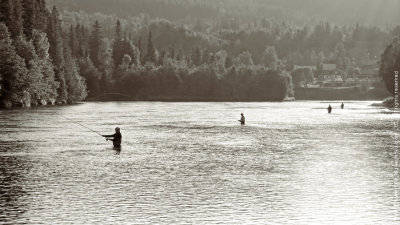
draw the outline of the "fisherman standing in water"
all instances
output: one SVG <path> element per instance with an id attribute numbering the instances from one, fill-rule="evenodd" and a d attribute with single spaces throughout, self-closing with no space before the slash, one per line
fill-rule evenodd
<path id="1" fill-rule="evenodd" d="M 241 113 L 241 118 L 242 119 L 238 120 L 241 124 L 241 125 L 245 125 L 245 118 L 243 113 Z"/>
<path id="2" fill-rule="evenodd" d="M 109 135 L 102 135 L 102 136 L 107 138 L 107 140 L 109 140 L 113 141 L 113 143 L 114 147 L 119 148 L 121 147 L 121 144 L 122 136 L 120 132 L 120 128 L 118 127 L 116 127 L 115 130 L 115 134 Z M 113 139 L 110 139 L 111 138 Z"/>
<path id="3" fill-rule="evenodd" d="M 342 101 L 341 108 L 342 109 L 344 109 L 344 103 Z"/>
<path id="4" fill-rule="evenodd" d="M 328 109 L 327 107 L 328 113 L 331 113 L 332 109 L 331 105 L 329 103 Z"/>

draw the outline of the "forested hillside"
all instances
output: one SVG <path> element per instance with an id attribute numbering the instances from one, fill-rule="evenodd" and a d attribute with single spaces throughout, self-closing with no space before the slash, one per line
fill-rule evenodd
<path id="1" fill-rule="evenodd" d="M 338 68 L 346 72 L 346 77 L 354 77 L 358 67 L 368 65 L 377 65 L 386 43 L 400 33 L 400 27 L 396 26 L 379 27 L 357 24 L 349 26 L 323 20 L 315 20 L 303 15 L 302 19 L 293 17 L 281 20 L 280 16 L 286 9 L 293 8 L 294 12 L 291 16 L 300 16 L 299 11 L 294 10 L 293 5 L 303 9 L 307 4 L 294 3 L 291 7 L 288 1 L 269 1 L 270 5 L 259 1 L 250 1 L 245 7 L 242 1 L 131 1 L 116 0 L 113 4 L 105 2 L 91 8 L 92 0 L 64 2 L 59 5 L 65 9 L 63 15 L 65 29 L 83 28 L 89 34 L 96 20 L 99 24 L 102 36 L 103 46 L 109 46 L 108 51 L 119 55 L 102 61 L 114 62 L 106 76 L 104 86 L 109 87 L 118 87 L 121 82 L 125 85 L 120 91 L 131 96 L 153 96 L 165 96 L 173 100 L 178 96 L 197 99 L 261 100 L 282 99 L 293 94 L 291 82 L 285 87 L 288 91 L 277 98 L 270 98 L 253 95 L 249 98 L 248 93 L 235 93 L 241 97 L 229 95 L 223 91 L 228 87 L 223 81 L 228 78 L 229 71 L 244 67 L 253 71 L 256 67 L 273 69 L 284 77 L 293 69 L 294 65 L 310 65 L 317 66 L 323 63 L 336 64 Z M 156 75 L 154 82 L 148 81 L 149 77 L 141 75 L 148 62 L 148 53 L 155 56 L 154 68 L 164 68 L 166 63 L 176 68 L 184 68 L 186 77 L 173 72 L 176 84 L 169 86 L 164 80 L 169 76 Z M 116 26 L 118 20 L 125 46 L 132 46 L 119 54 L 115 47 Z M 193 78 L 192 74 L 204 74 L 208 74 L 195 77 L 204 83 L 202 88 L 206 94 L 196 94 L 196 86 L 189 88 L 186 78 Z M 247 77 L 243 73 L 243 79 L 234 82 L 238 86 L 243 86 L 246 79 L 252 80 L 250 72 Z M 124 66 L 125 71 L 120 70 L 123 56 L 129 56 L 128 65 Z M 129 82 L 137 88 L 127 90 L 126 86 Z M 217 59 L 220 63 L 219 70 L 213 69 Z M 252 90 L 252 84 L 248 83 L 243 90 Z M 150 41 L 154 53 L 147 51 Z M 90 96 L 95 93 L 89 84 Z M 210 71 L 201 73 L 194 72 L 205 69 Z M 263 10 L 271 10 L 271 13 L 262 14 Z M 303 21 L 304 25 L 299 25 L 298 21 Z M 192 93 L 182 91 L 191 89 Z M 163 88 L 156 87 L 162 83 Z M 167 90 L 175 90 L 171 94 Z M 76 11 L 77 7 L 83 10 Z M 236 86 L 233 90 L 239 90 Z M 72 25 L 76 28 L 67 27 Z"/>
<path id="2" fill-rule="evenodd" d="M 329 21 L 343 25 L 353 25 L 357 24 L 370 25 L 378 25 L 380 26 L 397 24 L 400 19 L 400 2 L 396 0 L 337 0 L 333 1 L 329 0 L 217 0 L 120 0 L 48 0 L 49 4 L 54 4 L 70 11 L 78 11 L 82 10 L 88 13 L 94 13 L 99 12 L 110 15 L 112 14 L 124 18 L 141 13 L 147 14 L 151 17 L 163 18 L 174 21 L 184 20 L 188 18 L 197 19 L 204 19 L 212 21 L 222 17 L 228 17 L 248 21 L 263 17 L 289 23 L 302 24 L 322 20 Z"/>
<path id="3" fill-rule="evenodd" d="M 400 34 L 400 26 L 389 25 L 395 1 L 387 0 L 385 7 L 375 8 L 374 14 L 384 13 L 376 18 L 387 22 L 388 26 L 373 26 L 355 23 L 356 19 L 348 19 L 354 23 L 342 23 L 319 16 L 327 9 L 343 13 L 340 17 L 352 16 L 342 8 L 367 10 L 378 1 L 358 0 L 332 7 L 332 2 L 324 0 L 319 1 L 305 0 L 302 5 L 296 1 L 258 0 L 245 1 L 237 0 L 191 0 L 185 1 L 163 0 L 63 0 L 47 1 L 47 7 L 44 0 L 1 0 L 0 11 L 1 44 L 1 66 L 0 70 L 1 86 L 0 98 L 3 106 L 9 107 L 14 104 L 42 104 L 77 101 L 89 97 L 95 100 L 107 93 L 119 93 L 136 100 L 188 100 L 279 101 L 293 96 L 294 65 L 309 65 L 317 67 L 323 63 L 335 64 L 348 77 L 353 77 L 359 66 L 377 64 L 385 46 L 395 36 Z"/>

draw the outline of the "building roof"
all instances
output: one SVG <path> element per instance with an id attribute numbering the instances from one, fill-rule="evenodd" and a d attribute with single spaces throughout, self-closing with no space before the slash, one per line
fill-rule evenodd
<path id="1" fill-rule="evenodd" d="M 334 64 L 322 64 L 322 70 L 329 71 L 336 70 L 336 65 Z"/>
<path id="2" fill-rule="evenodd" d="M 296 70 L 297 69 L 303 69 L 308 68 L 312 70 L 316 70 L 316 66 L 308 65 L 294 65 L 294 69 Z"/>

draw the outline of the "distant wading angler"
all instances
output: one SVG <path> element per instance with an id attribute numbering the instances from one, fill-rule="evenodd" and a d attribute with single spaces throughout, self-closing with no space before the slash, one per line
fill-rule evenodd
<path id="1" fill-rule="evenodd" d="M 245 125 L 245 118 L 243 113 L 241 113 L 241 118 L 242 119 L 238 120 L 241 124 L 241 125 Z"/>
<path id="2" fill-rule="evenodd" d="M 332 108 L 330 104 L 329 105 L 327 109 L 329 114 L 330 113 L 332 112 Z"/>
<path id="3" fill-rule="evenodd" d="M 111 135 L 103 135 L 101 136 L 106 137 L 107 140 L 109 140 L 113 141 L 113 146 L 120 149 L 121 145 L 122 136 L 120 132 L 120 128 L 118 127 L 115 128 L 115 133 Z"/>

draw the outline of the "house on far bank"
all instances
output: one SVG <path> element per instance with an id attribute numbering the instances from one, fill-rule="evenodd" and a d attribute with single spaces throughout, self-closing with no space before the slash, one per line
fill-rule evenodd
<path id="1" fill-rule="evenodd" d="M 308 65 L 300 65 L 296 64 L 298 65 L 294 65 L 291 74 L 295 86 L 296 86 L 304 88 L 308 88 L 309 86 L 314 84 L 315 80 L 314 73 L 315 72 L 317 68 L 316 66 Z"/>
<path id="2" fill-rule="evenodd" d="M 299 69 L 307 69 L 307 68 L 313 71 L 313 72 L 316 71 L 317 67 L 316 66 L 306 65 L 294 65 L 294 70 Z"/>
<path id="3" fill-rule="evenodd" d="M 359 68 L 360 70 L 360 74 L 357 74 L 356 77 L 360 82 L 368 83 L 368 85 L 372 85 L 373 83 L 380 82 L 381 80 L 381 78 L 379 76 L 379 69 L 375 64 L 372 64 L 368 65 L 364 65 Z"/>
<path id="4" fill-rule="evenodd" d="M 342 70 L 338 69 L 337 68 L 335 64 L 322 64 L 320 68 L 321 70 L 318 79 L 320 86 L 325 87 L 342 87 L 344 84 L 344 73 Z"/>
<path id="5" fill-rule="evenodd" d="M 381 82 L 381 78 L 379 76 L 379 69 L 376 63 L 365 64 L 356 69 L 356 73 L 355 71 L 354 74 L 350 74 L 346 76 L 345 72 L 337 68 L 336 64 L 331 64 L 325 63 L 317 66 L 305 65 L 294 65 L 294 71 L 298 70 L 307 69 L 314 71 L 316 76 L 313 79 L 313 81 L 300 81 L 298 84 L 299 87 L 306 88 L 347 88 L 362 87 L 368 89 L 372 89 L 377 82 Z"/>

